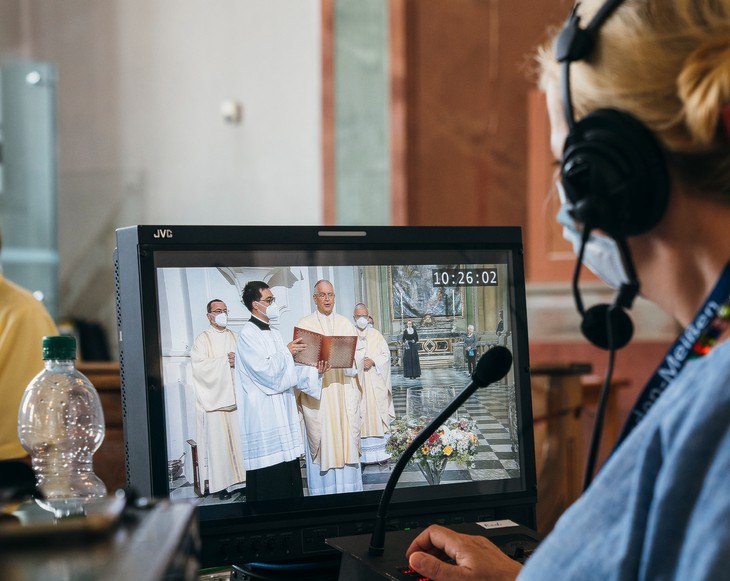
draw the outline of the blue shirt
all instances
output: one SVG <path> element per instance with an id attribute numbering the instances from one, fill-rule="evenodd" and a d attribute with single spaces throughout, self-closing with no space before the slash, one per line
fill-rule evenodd
<path id="1" fill-rule="evenodd" d="M 587 491 L 566 512 L 527 563 L 519 580 L 542 579 L 648 579 L 707 580 L 730 579 L 730 340 L 713 349 L 707 356 L 689 362 L 643 419 L 604 466 Z"/>

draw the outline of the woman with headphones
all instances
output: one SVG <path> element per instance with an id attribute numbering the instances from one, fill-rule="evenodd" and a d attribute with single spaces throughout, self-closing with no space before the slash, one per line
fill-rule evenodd
<path id="1" fill-rule="evenodd" d="M 584 310 L 574 281 L 576 304 L 583 317 L 583 332 L 590 341 L 613 352 L 631 340 L 631 327 L 625 312 L 638 292 L 674 316 L 685 329 L 670 349 L 633 408 L 618 447 L 594 480 L 522 567 L 482 537 L 464 536 L 434 525 L 419 535 L 406 553 L 412 568 L 436 581 L 483 579 L 727 579 L 730 556 L 730 251 L 730 0 L 585 0 L 578 4 L 553 44 L 539 52 L 542 87 L 546 94 L 552 131 L 551 147 L 560 164 L 559 189 L 563 203 L 559 216 L 580 260 L 618 290 L 616 303 Z"/>

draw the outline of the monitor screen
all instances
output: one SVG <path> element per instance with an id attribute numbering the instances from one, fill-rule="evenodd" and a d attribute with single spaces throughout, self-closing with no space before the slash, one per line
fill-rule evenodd
<path id="1" fill-rule="evenodd" d="M 478 390 L 414 456 L 397 485 L 388 514 L 389 530 L 444 523 L 508 518 L 534 528 L 536 495 L 521 229 L 506 227 L 340 227 L 136 226 L 118 230 L 115 260 L 127 481 L 139 494 L 198 504 L 205 566 L 253 561 L 281 561 L 329 553 L 325 538 L 370 532 L 381 493 L 393 466 L 413 435 L 470 382 L 470 370 L 480 355 L 498 344 L 510 349 L 515 363 L 504 378 Z M 319 335 L 355 336 L 345 362 L 327 371 L 291 360 L 287 377 L 267 378 L 253 362 L 262 344 L 272 300 L 279 314 L 267 323 L 282 339 L 278 350 L 293 359 L 289 345 L 297 327 L 320 331 Z M 223 334 L 233 342 L 224 372 L 205 359 L 213 357 Z M 379 378 L 372 385 L 365 374 L 366 345 L 380 344 L 380 359 L 368 357 Z M 254 293 L 253 314 L 242 301 L 242 292 L 254 282 Z M 368 322 L 356 326 L 355 308 L 367 308 Z M 268 390 L 287 403 L 273 405 L 273 399 L 251 392 Z M 335 399 L 333 384 L 343 388 Z M 275 471 L 285 464 L 290 473 Z M 254 478 L 246 479 L 247 464 Z"/>

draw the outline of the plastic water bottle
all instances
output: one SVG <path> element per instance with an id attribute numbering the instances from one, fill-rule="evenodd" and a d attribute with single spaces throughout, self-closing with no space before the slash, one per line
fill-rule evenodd
<path id="1" fill-rule="evenodd" d="M 76 340 L 70 336 L 51 336 L 43 338 L 42 346 L 45 369 L 32 380 L 24 392 L 19 410 L 18 431 L 20 442 L 30 455 L 37 485 L 44 497 L 36 502 L 59 517 L 71 516 L 84 514 L 84 504 L 91 499 L 107 495 L 106 487 L 93 470 L 93 455 L 102 443 L 105 433 L 105 424 L 99 395 L 89 379 L 75 368 Z"/>

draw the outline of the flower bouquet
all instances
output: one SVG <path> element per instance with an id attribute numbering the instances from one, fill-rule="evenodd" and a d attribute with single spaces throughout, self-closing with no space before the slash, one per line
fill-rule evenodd
<path id="1" fill-rule="evenodd" d="M 449 420 L 439 427 L 414 454 L 411 461 L 417 465 L 430 484 L 438 484 L 448 461 L 453 460 L 460 464 L 471 467 L 477 452 L 478 442 L 473 421 L 460 419 Z M 391 424 L 390 436 L 386 445 L 386 450 L 391 454 L 393 459 L 397 460 L 427 423 L 425 417 L 416 419 L 404 417 L 396 420 Z"/>

